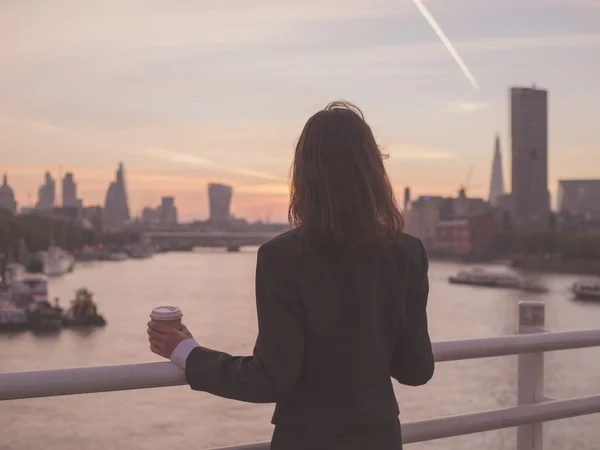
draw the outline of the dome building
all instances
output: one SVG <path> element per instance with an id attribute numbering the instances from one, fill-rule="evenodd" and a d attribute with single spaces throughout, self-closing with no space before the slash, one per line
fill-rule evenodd
<path id="1" fill-rule="evenodd" d="M 9 186 L 7 182 L 7 178 L 6 173 L 3 177 L 3 182 L 0 188 L 0 209 L 6 209 L 12 212 L 12 213 L 16 213 L 17 207 L 17 203 L 15 199 L 14 193 L 10 186 Z"/>

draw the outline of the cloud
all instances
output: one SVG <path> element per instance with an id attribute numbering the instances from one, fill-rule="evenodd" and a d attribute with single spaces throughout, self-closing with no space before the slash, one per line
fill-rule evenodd
<path id="1" fill-rule="evenodd" d="M 7 5 L 0 1 L 0 52 L 11 55 L 21 61 L 37 57 L 48 59 L 75 54 L 82 56 L 104 54 L 107 49 L 120 51 L 169 49 L 174 50 L 179 47 L 209 48 L 226 44 L 246 44 L 254 42 L 270 42 L 278 36 L 292 32 L 301 24 L 388 16 L 408 8 L 396 0 L 306 0 L 302 2 L 274 0 L 223 0 L 184 1 L 104 0 L 100 9 L 91 3 L 69 0 L 57 0 L 52 2 L 11 2 Z M 68 17 L 68 27 L 63 25 Z M 37 33 L 28 33 L 32 28 Z M 295 39 L 302 39 L 300 33 Z"/>
<path id="2" fill-rule="evenodd" d="M 472 101 L 456 100 L 451 102 L 446 106 L 445 110 L 452 113 L 472 113 L 488 109 L 491 107 L 488 103 L 479 101 Z"/>
<path id="3" fill-rule="evenodd" d="M 156 147 L 147 147 L 140 153 L 154 158 L 173 163 L 189 164 L 210 167 L 218 167 L 217 163 L 211 160 L 193 155 L 177 152 Z"/>
<path id="4" fill-rule="evenodd" d="M 455 99 L 449 99 L 439 98 L 432 96 L 424 96 L 423 99 L 432 109 L 445 113 L 462 114 L 470 114 L 486 110 L 491 108 L 491 104 L 487 102 L 479 100 Z"/>
<path id="5" fill-rule="evenodd" d="M 414 161 L 427 160 L 441 160 L 452 159 L 457 156 L 453 153 L 445 150 L 400 144 L 392 144 L 383 148 L 383 152 L 390 155 L 390 160 L 410 160 Z"/>
<path id="6" fill-rule="evenodd" d="M 0 125 L 6 125 L 12 128 L 16 127 L 24 129 L 30 132 L 34 132 L 42 134 L 55 134 L 60 133 L 65 131 L 65 129 L 61 127 L 51 123 L 43 122 L 32 119 L 8 117 L 6 116 L 0 116 Z"/>
<path id="7" fill-rule="evenodd" d="M 256 178 L 270 181 L 285 182 L 285 180 L 275 175 L 250 168 L 243 168 L 217 162 L 203 157 L 155 147 L 147 147 L 140 152 L 141 154 L 168 162 L 178 164 L 201 166 L 210 168 L 216 171 L 220 171 L 235 175 L 239 175 L 252 178 Z"/>

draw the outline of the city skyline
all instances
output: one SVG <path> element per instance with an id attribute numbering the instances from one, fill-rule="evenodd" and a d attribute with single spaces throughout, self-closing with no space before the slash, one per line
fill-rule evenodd
<path id="1" fill-rule="evenodd" d="M 600 106 L 592 94 L 600 67 L 599 2 L 589 0 L 527 0 L 517 3 L 466 0 L 425 2 L 481 85 L 474 91 L 411 2 L 384 0 L 365 1 L 309 0 L 301 5 L 290 1 L 258 0 L 251 5 L 233 0 L 230 5 L 208 2 L 161 4 L 108 0 L 102 13 L 84 4 L 72 9 L 69 2 L 16 2 L 0 5 L 0 55 L 7 67 L 0 74 L 0 88 L 7 93 L 0 108 L 0 145 L 4 167 L 20 206 L 32 206 L 43 173 L 62 164 L 78 179 L 78 196 L 88 204 L 102 204 L 115 162 L 126 161 L 131 216 L 139 215 L 144 206 L 156 205 L 164 194 L 175 196 L 182 221 L 208 216 L 207 182 L 215 180 L 235 186 L 232 212 L 252 220 L 270 216 L 273 221 L 285 220 L 288 197 L 287 179 L 295 142 L 307 118 L 332 99 L 349 99 L 362 108 L 380 143 L 391 156 L 386 164 L 399 201 L 407 184 L 416 198 L 420 194 L 455 196 L 471 164 L 475 167 L 469 196 L 488 197 L 491 138 L 498 130 L 505 149 L 510 147 L 508 86 L 530 86 L 534 81 L 550 92 L 549 121 L 549 186 L 555 206 L 559 179 L 597 178 L 600 165 L 599 139 L 595 122 Z M 23 34 L 25 19 L 40 32 Z M 510 155 L 504 151 L 502 165 L 510 168 Z M 73 27 L 60 26 L 66 16 Z M 510 173 L 505 173 L 506 187 L 511 185 Z M 50 170 L 58 183 L 57 170 Z"/>

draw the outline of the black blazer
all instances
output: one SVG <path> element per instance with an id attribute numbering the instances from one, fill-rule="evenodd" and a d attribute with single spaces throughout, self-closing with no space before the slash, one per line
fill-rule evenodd
<path id="1" fill-rule="evenodd" d="M 414 237 L 403 235 L 395 242 L 374 247 L 368 251 L 336 253 L 302 244 L 302 233 L 298 229 L 282 234 L 259 248 L 256 275 L 256 294 L 259 331 L 252 356 L 237 357 L 202 347 L 195 348 L 188 357 L 185 371 L 187 380 L 192 389 L 211 393 L 222 397 L 256 403 L 276 403 L 273 421 L 277 430 L 299 435 L 341 438 L 396 425 L 399 411 L 393 390 L 391 377 L 404 385 L 424 385 L 434 374 L 434 362 L 427 324 L 426 307 L 428 295 L 428 259 L 422 243 Z"/>

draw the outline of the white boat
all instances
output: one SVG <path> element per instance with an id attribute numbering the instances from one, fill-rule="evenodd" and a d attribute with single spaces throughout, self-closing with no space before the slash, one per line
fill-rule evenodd
<path id="1" fill-rule="evenodd" d="M 547 292 L 547 289 L 542 286 L 536 285 L 526 280 L 520 276 L 514 273 L 503 271 L 493 271 L 480 268 L 475 268 L 470 270 L 463 270 L 458 272 L 457 275 L 449 277 L 449 282 L 453 284 L 460 284 L 489 287 L 515 289 L 540 293 Z"/>
<path id="2" fill-rule="evenodd" d="M 19 282 L 23 277 L 26 273 L 26 269 L 23 265 L 16 263 L 12 262 L 6 264 L 5 272 L 4 277 L 1 281 L 6 285 L 10 287 L 11 286 Z"/>
<path id="3" fill-rule="evenodd" d="M 585 300 L 600 300 L 600 278 L 597 279 L 580 280 L 572 284 L 572 291 L 577 298 Z"/>
<path id="4" fill-rule="evenodd" d="M 48 276 L 59 276 L 72 271 L 75 263 L 75 257 L 70 253 L 57 246 L 50 246 L 47 251 L 42 253 L 42 261 L 44 273 Z"/>
<path id="5" fill-rule="evenodd" d="M 27 273 L 20 280 L 16 289 L 18 293 L 27 295 L 35 302 L 48 302 L 48 279 L 44 274 L 34 273 Z"/>

